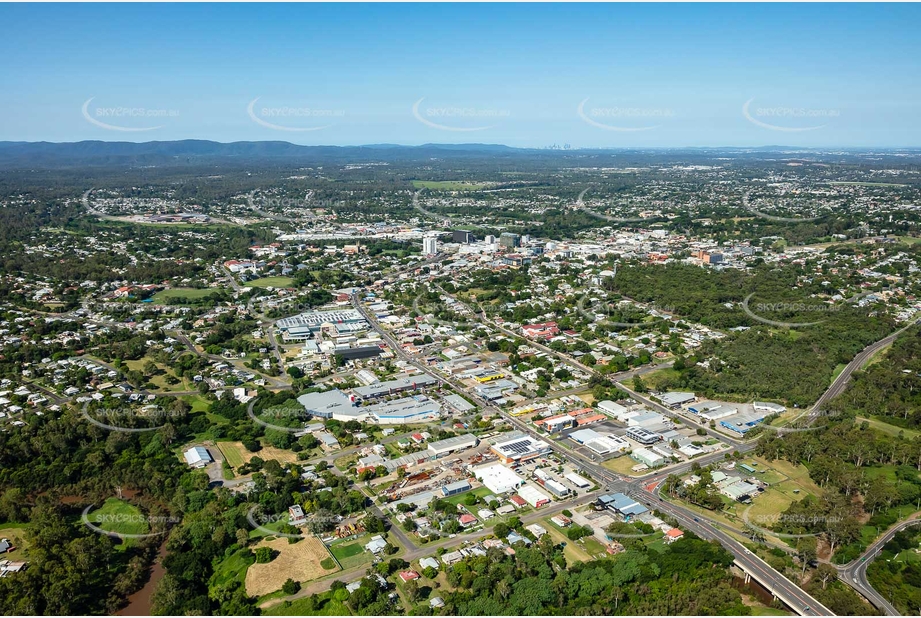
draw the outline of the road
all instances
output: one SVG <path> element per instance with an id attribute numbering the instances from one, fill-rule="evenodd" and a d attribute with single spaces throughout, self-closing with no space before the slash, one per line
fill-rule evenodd
<path id="1" fill-rule="evenodd" d="M 600 481 L 607 491 L 619 491 L 674 517 L 684 528 L 707 540 L 717 540 L 733 555 L 737 563 L 801 615 L 833 615 L 833 613 L 792 582 L 776 571 L 730 536 L 686 509 L 664 501 L 646 488 L 651 481 L 647 478 L 627 480 L 576 452 L 567 449 L 551 439 L 549 442 L 556 453 L 577 467 L 587 471 L 590 476 Z M 526 423 L 493 406 L 470 389 L 452 379 L 434 375 L 437 380 L 472 399 L 487 413 L 498 413 L 513 426 L 526 434 L 539 439 L 545 439 Z M 354 294 L 353 303 L 385 341 L 407 362 L 422 369 L 397 343 L 364 307 Z M 568 357 L 562 359 L 575 365 L 590 373 L 596 373 L 591 369 Z M 694 462 L 687 462 L 672 469 L 675 473 L 692 466 Z M 739 445 L 739 450 L 750 450 L 754 445 Z M 559 353 L 538 344 L 548 352 L 560 357 Z M 715 453 L 709 457 L 722 458 L 723 453 Z M 514 337 L 518 335 L 501 328 Z"/>
<path id="2" fill-rule="evenodd" d="M 861 557 L 845 565 L 837 567 L 840 579 L 862 594 L 876 607 L 888 615 L 899 616 L 900 614 L 895 607 L 872 587 L 867 578 L 867 569 L 873 558 L 879 554 L 883 546 L 887 543 L 901 530 L 921 523 L 921 519 L 912 519 L 893 526 L 878 539 L 868 547 Z"/>

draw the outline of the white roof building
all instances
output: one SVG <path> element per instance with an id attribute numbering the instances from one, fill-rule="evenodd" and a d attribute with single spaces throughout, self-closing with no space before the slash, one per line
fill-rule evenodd
<path id="1" fill-rule="evenodd" d="M 523 484 L 524 480 L 516 473 L 502 464 L 497 463 L 473 469 L 474 476 L 484 484 L 488 489 L 495 494 L 503 494 L 511 492 L 515 490 Z"/>
<path id="2" fill-rule="evenodd" d="M 184 456 L 189 465 L 196 468 L 201 468 L 214 461 L 208 450 L 204 447 L 198 446 L 200 447 L 193 447 L 185 451 Z"/>

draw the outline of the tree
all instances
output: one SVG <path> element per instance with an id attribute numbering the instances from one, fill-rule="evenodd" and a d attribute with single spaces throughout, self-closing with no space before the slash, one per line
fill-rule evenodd
<path id="1" fill-rule="evenodd" d="M 272 549 L 268 547 L 259 547 L 255 549 L 256 563 L 269 563 L 274 557 Z"/>
<path id="2" fill-rule="evenodd" d="M 835 567 L 827 563 L 821 563 L 816 571 L 816 576 L 822 583 L 823 590 L 825 590 L 829 581 L 834 581 L 838 578 L 838 573 Z"/>
<path id="3" fill-rule="evenodd" d="M 301 588 L 301 583 L 294 580 L 290 578 L 285 581 L 282 587 L 283 592 L 288 595 L 292 595 L 297 593 Z"/>

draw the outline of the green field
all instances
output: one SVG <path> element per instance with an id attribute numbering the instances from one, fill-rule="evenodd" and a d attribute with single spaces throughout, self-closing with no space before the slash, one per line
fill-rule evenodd
<path id="1" fill-rule="evenodd" d="M 921 431 L 903 428 L 878 420 L 858 416 L 856 419 L 857 423 L 867 422 L 872 429 L 876 430 L 889 435 L 898 436 L 900 432 L 904 432 L 905 439 L 914 439 L 921 435 Z"/>
<path id="2" fill-rule="evenodd" d="M 344 570 L 353 568 L 371 562 L 373 556 L 364 550 L 364 546 L 370 539 L 370 535 L 364 535 L 353 541 L 335 543 L 328 548 L 331 553 L 339 562 Z"/>
<path id="3" fill-rule="evenodd" d="M 215 568 L 209 583 L 209 588 L 217 588 L 233 581 L 244 582 L 247 568 L 255 562 L 255 557 L 251 550 L 247 549 L 241 549 L 220 561 Z"/>
<path id="4" fill-rule="evenodd" d="M 453 191 L 476 190 L 483 189 L 489 187 L 493 183 L 484 183 L 457 181 L 422 181 L 416 180 L 412 182 L 415 188 L 422 189 L 442 190 Z"/>
<path id="5" fill-rule="evenodd" d="M 287 616 L 305 616 L 309 615 L 322 616 L 332 616 L 353 615 L 345 603 L 334 598 L 331 590 L 318 595 L 319 605 L 313 605 L 313 601 L 309 597 L 279 604 L 262 610 L 262 615 Z"/>
<path id="6" fill-rule="evenodd" d="M 23 556 L 23 553 L 28 551 L 29 544 L 26 538 L 26 527 L 29 525 L 25 523 L 6 523 L 0 525 L 0 538 L 8 538 L 17 549 L 13 553 L 9 555 L 13 560 Z"/>
<path id="7" fill-rule="evenodd" d="M 202 289 L 192 288 L 173 288 L 161 291 L 153 295 L 152 304 L 168 304 L 168 299 L 172 298 L 182 300 L 192 300 L 204 298 L 218 291 L 213 288 L 206 288 Z"/>
<path id="8" fill-rule="evenodd" d="M 103 530 L 119 534 L 145 534 L 149 532 L 149 525 L 144 516 L 138 508 L 122 500 L 115 498 L 108 498 L 102 507 L 90 512 L 86 518 L 92 523 Z M 116 547 L 121 550 L 134 543 L 135 539 L 128 538 Z"/>
<path id="9" fill-rule="evenodd" d="M 275 276 L 271 277 L 266 277 L 246 282 L 244 285 L 248 287 L 256 287 L 260 288 L 275 287 L 277 288 L 282 287 L 290 287 L 294 284 L 294 279 L 290 277 Z"/>

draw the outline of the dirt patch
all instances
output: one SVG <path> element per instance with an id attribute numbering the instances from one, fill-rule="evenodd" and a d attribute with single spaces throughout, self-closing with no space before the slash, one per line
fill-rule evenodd
<path id="1" fill-rule="evenodd" d="M 333 560 L 333 568 L 329 569 L 324 568 L 321 563 L 331 555 L 320 540 L 313 537 L 303 539 L 294 544 L 289 544 L 288 539 L 283 537 L 268 541 L 261 541 L 253 549 L 260 547 L 269 547 L 275 551 L 279 552 L 275 559 L 268 563 L 255 563 L 248 568 L 245 579 L 246 594 L 259 597 L 279 590 L 288 578 L 301 582 L 310 581 L 339 570 Z"/>
<path id="2" fill-rule="evenodd" d="M 229 465 L 234 468 L 249 462 L 254 457 L 259 457 L 265 461 L 275 460 L 281 463 L 298 463 L 297 453 L 290 451 L 269 446 L 265 446 L 256 453 L 251 452 L 243 446 L 242 442 L 222 442 L 218 442 L 218 447 Z"/>

